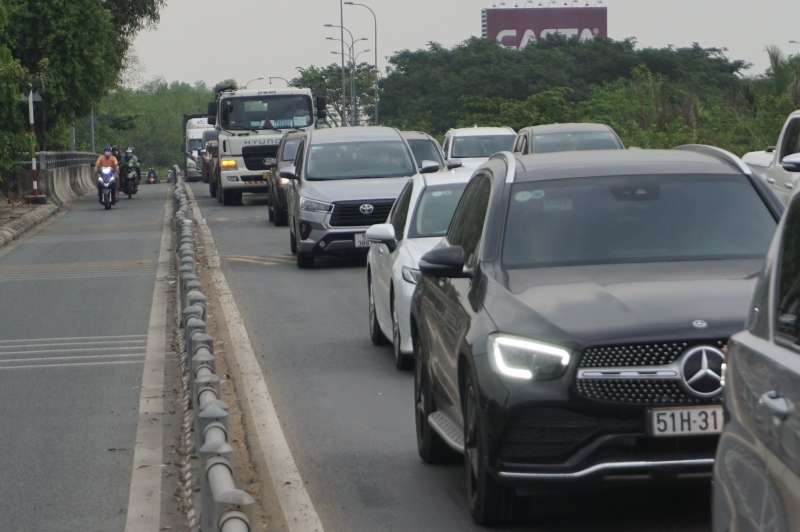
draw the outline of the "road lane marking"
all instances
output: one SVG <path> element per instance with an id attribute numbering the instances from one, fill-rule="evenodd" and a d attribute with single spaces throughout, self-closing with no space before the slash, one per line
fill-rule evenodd
<path id="1" fill-rule="evenodd" d="M 190 187 L 186 187 L 194 218 L 206 247 L 209 270 L 225 317 L 239 374 L 242 380 L 237 387 L 244 392 L 246 400 L 245 410 L 251 418 L 248 428 L 255 432 L 256 441 L 265 460 L 270 478 L 289 530 L 298 532 L 323 531 L 323 526 L 306 489 L 285 437 L 260 365 L 257 360 L 237 306 L 220 266 L 220 259 L 211 232 L 201 213 Z"/>
<path id="2" fill-rule="evenodd" d="M 144 360 L 133 360 L 131 361 L 116 361 L 94 362 L 90 362 L 66 364 L 53 364 L 31 365 L 0 367 L 0 372 L 9 370 L 26 369 L 51 368 L 78 367 L 88 366 L 109 365 L 143 364 Z"/>
<path id="3" fill-rule="evenodd" d="M 167 294 L 171 236 L 170 225 L 171 195 L 168 189 L 163 218 L 161 242 L 147 336 L 147 346 L 140 392 L 136 439 L 126 521 L 125 532 L 150 532 L 159 529 L 161 517 L 161 481 L 163 457 L 163 394 L 166 351 L 167 306 L 168 298 Z"/>
<path id="4" fill-rule="evenodd" d="M 4 345 L 0 343 L 0 351 L 7 349 L 24 349 L 28 348 L 57 347 L 67 348 L 67 346 L 79 346 L 69 349 L 82 349 L 82 346 L 108 346 L 111 350 L 120 347 L 129 347 L 129 343 L 144 346 L 146 343 L 146 339 L 141 340 L 100 341 L 80 342 L 60 342 L 26 343 L 17 343 Z"/>
<path id="5" fill-rule="evenodd" d="M 126 347 L 108 347 L 86 348 L 53 349 L 26 350 L 8 351 L 2 351 L 3 348 L 0 348 L 0 357 L 12 355 L 31 354 L 62 353 L 88 352 L 107 351 L 139 350 L 141 350 L 143 346 L 130 346 Z"/>
<path id="6" fill-rule="evenodd" d="M 117 261 L 72 262 L 64 263 L 40 264 L 26 264 L 4 265 L 0 266 L 0 275 L 7 274 L 58 272 L 72 272 L 101 271 L 111 270 L 116 271 L 131 269 L 153 268 L 152 259 L 137 259 L 139 260 Z"/>
<path id="7" fill-rule="evenodd" d="M 113 271 L 91 272 L 86 272 L 67 274 L 36 274 L 30 275 L 0 276 L 0 282 L 21 281 L 44 281 L 60 279 L 86 279 L 109 278 L 124 276 L 127 277 L 139 277 L 144 276 L 151 277 L 155 272 L 154 268 L 149 270 L 133 270 Z"/>
<path id="8" fill-rule="evenodd" d="M 22 358 L 0 360 L 0 365 L 22 362 L 33 362 L 52 361 L 79 360 L 105 358 L 122 358 L 143 357 L 147 355 L 144 353 L 134 353 L 132 354 L 119 354 L 97 355 L 72 356 L 52 357 Z"/>
<path id="9" fill-rule="evenodd" d="M 95 230 L 99 232 L 105 232 L 109 229 L 120 228 L 135 228 L 156 227 L 160 227 L 160 222 L 133 222 L 129 223 L 125 222 L 118 222 L 114 223 L 90 224 L 81 224 L 69 225 L 63 224 L 54 226 L 50 226 L 44 229 L 47 231 L 78 230 L 84 231 L 87 230 Z"/>
<path id="10" fill-rule="evenodd" d="M 122 341 L 128 341 L 122 339 L 146 339 L 148 335 L 121 335 L 119 336 L 107 336 L 85 337 L 70 337 L 48 338 L 22 339 L 18 339 L 0 340 L 0 345 L 6 344 L 28 342 L 50 342 L 73 341 L 75 342 L 85 340 L 89 341 L 89 343 L 94 343 L 91 341 L 98 341 L 102 342 L 106 339 L 113 341 L 117 340 Z M 32 344 L 36 346 L 40 344 Z"/>

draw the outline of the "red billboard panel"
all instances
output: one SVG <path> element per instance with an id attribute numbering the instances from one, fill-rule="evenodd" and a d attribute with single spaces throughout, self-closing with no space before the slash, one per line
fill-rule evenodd
<path id="1" fill-rule="evenodd" d="M 555 34 L 570 38 L 588 40 L 598 36 L 607 37 L 607 7 L 567 7 L 563 8 L 527 8 L 483 9 L 483 37 L 499 41 L 505 47 L 520 49 L 550 34 Z"/>

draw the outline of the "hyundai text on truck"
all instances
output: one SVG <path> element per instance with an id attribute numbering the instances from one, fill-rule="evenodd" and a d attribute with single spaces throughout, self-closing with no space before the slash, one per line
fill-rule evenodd
<path id="1" fill-rule="evenodd" d="M 213 125 L 209 124 L 208 117 L 204 114 L 197 114 L 193 115 L 184 115 L 184 154 L 185 152 L 184 167 L 185 177 L 187 181 L 199 181 L 202 177 L 202 144 L 203 132 L 213 128 Z"/>
<path id="2" fill-rule="evenodd" d="M 288 130 L 310 130 L 315 128 L 317 120 L 323 120 L 326 116 L 326 101 L 321 96 L 314 100 L 310 89 L 304 88 L 260 89 L 239 89 L 230 83 L 215 87 L 216 99 L 208 105 L 209 122 L 214 124 L 219 133 L 219 149 L 210 191 L 223 205 L 231 205 L 240 202 L 243 193 L 268 193 L 267 171 L 276 165 L 276 154 L 284 132 Z"/>

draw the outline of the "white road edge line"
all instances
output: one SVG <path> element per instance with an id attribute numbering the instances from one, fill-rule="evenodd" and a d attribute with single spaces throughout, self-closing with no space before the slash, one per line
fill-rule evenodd
<path id="1" fill-rule="evenodd" d="M 168 289 L 167 276 L 169 270 L 171 233 L 170 226 L 171 195 L 168 191 L 165 203 L 161 242 L 148 330 L 146 354 L 141 385 L 135 449 L 134 453 L 125 532 L 149 532 L 158 530 L 160 526 L 162 497 L 161 493 L 163 442 L 163 395 L 166 342 Z"/>
<path id="2" fill-rule="evenodd" d="M 75 367 L 106 365 L 140 364 L 144 362 L 144 360 L 134 360 L 130 361 L 118 361 L 96 362 L 66 363 L 68 364 L 51 364 L 29 365 L 18 366 L 0 367 L 0 371 L 4 371 L 20 369 L 56 368 Z"/>
<path id="3" fill-rule="evenodd" d="M 280 424 L 273 402 L 236 303 L 220 266 L 220 259 L 210 230 L 198 207 L 191 189 L 187 186 L 187 194 L 191 200 L 192 212 L 205 244 L 209 267 L 222 310 L 225 316 L 230 338 L 233 345 L 236 362 L 243 382 L 238 383 L 245 394 L 252 419 L 250 426 L 255 430 L 258 443 L 266 462 L 275 492 L 289 530 L 298 532 L 323 531 L 323 526 L 305 487 Z"/>
<path id="4" fill-rule="evenodd" d="M 0 344 L 6 344 L 24 342 L 49 342 L 65 340 L 70 340 L 74 341 L 81 340 L 90 340 L 85 343 L 96 343 L 93 341 L 98 341 L 101 343 L 108 343 L 103 340 L 110 339 L 108 342 L 115 341 L 129 341 L 127 339 L 137 339 L 131 341 L 139 341 L 146 340 L 147 335 L 122 335 L 120 336 L 107 336 L 85 337 L 73 337 L 51 338 L 38 338 L 26 339 L 4 340 L 0 341 Z M 38 344 L 30 344 L 33 345 L 40 345 Z"/>
<path id="5" fill-rule="evenodd" d="M 147 355 L 144 353 L 134 353 L 130 354 L 119 354 L 97 355 L 73 356 L 46 357 L 32 358 L 26 358 L 6 359 L 0 360 L 0 364 L 6 364 L 22 362 L 52 361 L 65 360 L 97 359 L 100 358 L 119 358 L 142 357 Z"/>

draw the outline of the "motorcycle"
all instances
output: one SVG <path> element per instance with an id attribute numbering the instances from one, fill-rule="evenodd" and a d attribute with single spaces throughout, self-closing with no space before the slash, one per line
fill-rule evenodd
<path id="1" fill-rule="evenodd" d="M 146 181 L 145 179 L 145 184 L 155 184 L 159 182 L 154 171 L 150 171 L 147 176 Z"/>
<path id="2" fill-rule="evenodd" d="M 125 194 L 127 194 L 129 199 L 138 192 L 137 172 L 135 166 L 121 165 L 120 170 L 122 180 L 120 184 L 121 191 Z"/>
<path id="3" fill-rule="evenodd" d="M 116 177 L 112 168 L 110 167 L 102 167 L 100 173 L 97 184 L 100 204 L 103 204 L 106 210 L 110 210 L 113 200 L 113 193 Z"/>

